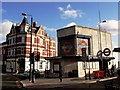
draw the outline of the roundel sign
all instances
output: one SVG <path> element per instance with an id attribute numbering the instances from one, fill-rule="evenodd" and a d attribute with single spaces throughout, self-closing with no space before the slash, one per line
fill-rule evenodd
<path id="1" fill-rule="evenodd" d="M 79 43 L 80 50 L 82 50 L 82 48 L 87 48 L 87 43 L 83 40 L 82 39 Z"/>
<path id="2" fill-rule="evenodd" d="M 105 48 L 103 51 L 103 53 L 105 56 L 109 56 L 111 52 L 109 48 Z"/>
<path id="3" fill-rule="evenodd" d="M 72 46 L 70 42 L 64 42 L 63 46 L 62 47 L 62 48 L 65 53 L 70 53 L 72 49 Z"/>
<path id="4" fill-rule="evenodd" d="M 100 57 L 102 56 L 102 51 L 100 50 L 97 52 L 97 56 Z"/>

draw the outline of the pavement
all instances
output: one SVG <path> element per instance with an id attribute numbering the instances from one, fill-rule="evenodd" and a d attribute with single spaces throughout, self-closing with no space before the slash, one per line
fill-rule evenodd
<path id="1" fill-rule="evenodd" d="M 19 86 L 20 88 L 20 86 L 23 87 L 31 87 L 38 88 L 36 87 L 41 88 L 49 88 L 64 87 L 71 86 L 83 84 L 84 87 L 87 87 L 85 85 L 94 83 L 106 81 L 118 78 L 116 77 L 110 77 L 108 78 L 100 79 L 96 79 L 86 80 L 83 78 L 63 78 L 61 83 L 59 79 L 60 78 L 43 78 L 35 79 L 34 83 L 30 82 L 28 79 L 20 81 L 17 82 Z"/>
<path id="2" fill-rule="evenodd" d="M 108 81 L 110 81 L 114 80 L 114 82 L 118 82 L 117 85 L 120 85 L 120 78 L 116 77 L 110 77 L 102 79 L 93 79 L 93 78 L 90 80 L 85 80 L 85 78 L 62 78 L 62 82 L 61 83 L 59 78 L 43 78 L 45 77 L 35 79 L 34 83 L 30 82 L 29 79 L 24 80 L 22 79 L 18 79 L 10 74 L 5 74 L 7 75 L 3 75 L 2 81 L 3 79 L 2 84 L 3 90 L 7 88 L 8 90 L 8 88 L 12 88 L 12 89 L 14 88 L 16 90 L 16 88 L 19 89 L 26 90 L 30 90 L 34 89 L 35 90 L 36 88 L 38 89 L 42 88 L 47 90 L 55 88 L 55 90 L 59 88 L 74 88 L 72 89 L 77 88 L 90 88 L 88 89 L 93 88 L 103 88 L 105 87 L 105 83 Z"/>

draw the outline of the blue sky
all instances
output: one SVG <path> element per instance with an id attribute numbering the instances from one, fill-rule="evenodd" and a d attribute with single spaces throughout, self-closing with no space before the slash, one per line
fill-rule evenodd
<path id="1" fill-rule="evenodd" d="M 3 2 L 2 7 L 2 8 L 4 11 L 4 13 L 2 13 L 3 17 L 2 16 L 3 20 L 6 19 L 7 19 L 13 22 L 20 22 L 22 18 L 21 13 L 24 12 L 28 13 L 33 15 L 34 19 L 34 20 L 38 21 L 38 23 L 46 26 L 53 27 L 58 28 L 56 27 L 61 27 L 69 23 L 70 22 L 75 22 L 81 25 L 93 27 L 97 28 L 96 27 L 96 25 L 99 20 L 98 15 L 98 9 L 100 9 L 101 13 L 101 18 L 104 19 L 109 20 L 113 19 L 117 20 L 118 14 L 117 16 L 118 11 L 118 7 L 117 4 L 119 4 L 114 2 L 108 3 L 110 2 L 104 3 L 106 2 L 101 3 L 95 2 L 97 3 L 89 2 L 80 2 L 68 3 L 70 2 L 64 3 L 60 2 L 54 3 L 35 2 L 26 2 L 28 3 L 22 2 L 24 3 L 20 2 L 15 3 L 11 2 L 10 3 L 6 2 Z M 63 7 L 65 10 L 67 6 L 68 5 L 70 4 L 72 8 L 72 9 L 79 10 L 80 10 L 84 13 L 81 18 L 77 17 L 78 18 L 70 18 L 66 20 L 67 19 L 61 19 L 60 14 L 61 16 L 61 12 L 58 9 L 58 7 Z M 56 23 L 57 22 L 59 23 Z"/>
<path id="2" fill-rule="evenodd" d="M 0 11 L 1 13 L 2 11 L 2 21 L 1 25 L 5 24 L 6 22 L 10 24 L 11 23 L 21 23 L 23 16 L 20 14 L 23 12 L 30 14 L 33 16 L 34 20 L 38 22 L 38 26 L 42 25 L 43 26 L 44 26 L 47 33 L 49 33 L 49 35 L 55 38 L 56 38 L 56 30 L 60 28 L 64 27 L 67 25 L 76 24 L 81 26 L 85 26 L 93 28 L 98 28 L 97 26 L 99 21 L 99 17 L 98 10 L 100 10 L 101 16 L 101 22 L 102 20 L 106 20 L 113 25 L 112 26 L 109 31 L 109 32 L 113 32 L 116 34 L 112 35 L 113 40 L 113 44 L 117 45 L 118 40 L 116 39 L 117 37 L 117 30 L 113 30 L 111 30 L 115 28 L 116 29 L 116 26 L 114 26 L 114 22 L 116 23 L 118 20 L 118 3 L 116 2 L 48 2 L 15 2 L 3 2 L 2 4 L 2 8 Z M 5 28 L 5 30 L 1 32 L 5 33 L 3 35 L 7 34 L 9 32 L 8 28 L 7 31 Z M 104 26 L 105 30 L 107 30 L 109 27 Z M 30 20 L 30 17 L 28 17 L 28 20 Z M 2 36 L 4 40 L 6 38 Z"/>
<path id="3" fill-rule="evenodd" d="M 0 16 L 0 43 L 4 41 L 5 41 L 5 37 L 9 32 L 12 24 L 15 23 L 21 23 L 23 16 L 20 14 L 24 12 L 32 15 L 34 19 L 34 21 L 36 21 L 38 22 L 38 26 L 42 25 L 47 33 L 52 37 L 56 39 L 57 38 L 56 33 L 56 31 L 57 29 L 72 25 L 76 25 L 85 26 L 93 28 L 98 28 L 97 26 L 99 22 L 99 17 L 98 10 L 100 10 L 101 21 L 106 20 L 106 22 L 105 23 L 101 23 L 100 26 L 102 30 L 105 30 L 111 33 L 112 35 L 112 42 L 113 48 L 118 47 L 118 2 L 68 2 L 68 0 L 63 2 L 32 2 L 26 2 L 25 1 L 23 2 L 2 2 L 1 9 L 0 7 L 0 12 L 2 15 L 2 20 Z M 115 60 L 120 60 L 117 53 L 113 53 L 113 56 L 117 59 Z M 30 17 L 28 17 L 29 22 L 30 24 Z M 12 1 L 14 0 L 10 0 Z M 87 0 L 83 0 L 85 1 Z M 120 8 L 120 5 L 119 6 Z"/>

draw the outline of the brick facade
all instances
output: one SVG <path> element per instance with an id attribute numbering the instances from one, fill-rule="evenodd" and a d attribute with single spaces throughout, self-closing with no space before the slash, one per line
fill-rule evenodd
<path id="1" fill-rule="evenodd" d="M 20 71 L 28 70 L 30 67 L 29 63 L 30 65 L 29 58 L 30 56 L 31 34 L 30 32 L 31 28 L 26 17 L 25 16 L 21 24 L 17 24 L 15 25 L 13 24 L 11 28 L 10 33 L 7 34 L 6 39 L 7 46 L 6 51 L 6 72 L 16 72 L 17 68 Z M 48 36 L 43 27 L 44 26 L 39 26 L 38 28 L 36 22 L 34 22 L 33 25 L 32 32 L 32 51 L 34 51 L 35 56 L 37 52 L 40 52 L 40 61 L 35 61 L 35 69 L 39 69 L 40 71 L 44 71 L 45 69 L 49 69 L 49 61 L 47 61 L 43 58 L 47 57 L 51 57 L 56 56 L 56 43 L 55 39 L 52 38 Z"/>

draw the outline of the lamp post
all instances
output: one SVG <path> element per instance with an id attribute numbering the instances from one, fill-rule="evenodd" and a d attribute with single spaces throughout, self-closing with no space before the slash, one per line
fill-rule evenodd
<path id="1" fill-rule="evenodd" d="M 30 31 L 31 36 L 30 47 L 30 68 L 29 75 L 30 73 L 29 77 L 29 81 L 31 81 L 32 78 L 32 83 L 34 83 L 34 58 L 31 58 L 35 56 L 33 56 L 34 54 L 32 52 L 32 31 L 33 23 L 33 19 L 32 15 L 24 13 L 21 14 L 24 16 L 30 16 L 31 18 L 31 33 Z M 31 67 L 33 64 L 33 70 Z M 33 60 L 32 61 L 32 59 L 33 59 Z"/>
<path id="2" fill-rule="evenodd" d="M 101 63 L 101 68 L 103 71 L 103 63 L 102 54 L 102 50 L 101 37 L 101 33 L 100 29 L 101 31 L 100 25 L 101 21 L 100 10 L 99 10 L 98 14 L 99 12 L 99 26 L 98 24 L 99 28 L 99 36 L 100 46 L 100 50 L 99 50 L 101 53 L 100 58 L 102 65 Z"/>
<path id="3" fill-rule="evenodd" d="M 88 56 L 89 68 L 89 80 L 91 80 L 90 68 L 90 56 Z"/>
<path id="4" fill-rule="evenodd" d="M 87 76 L 86 69 L 86 62 L 87 58 L 86 53 L 86 48 L 82 48 L 82 56 L 84 64 L 84 70 L 85 76 L 85 80 L 87 80 Z"/>

